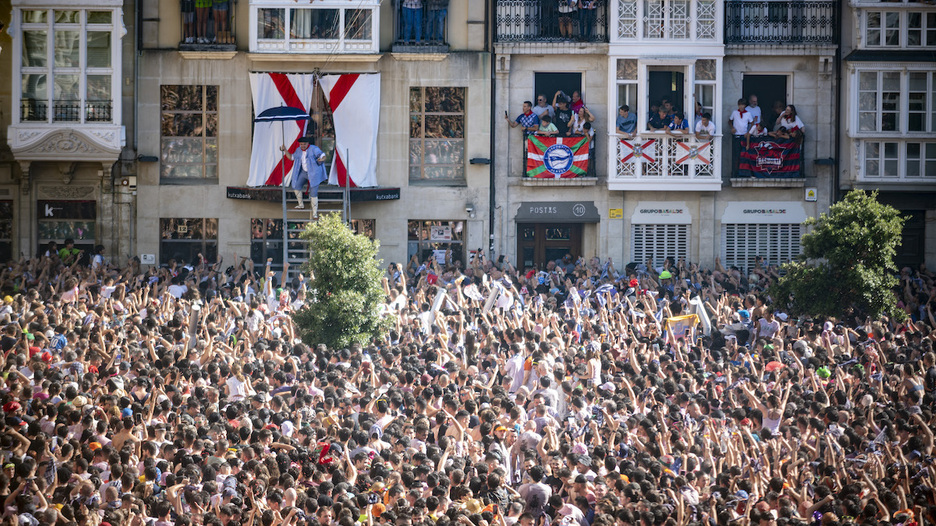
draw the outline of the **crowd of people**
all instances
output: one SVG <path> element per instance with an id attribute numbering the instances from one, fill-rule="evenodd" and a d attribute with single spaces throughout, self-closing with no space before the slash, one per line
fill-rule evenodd
<path id="1" fill-rule="evenodd" d="M 4 504 L 1 525 L 161 526 L 214 525 L 387 525 L 542 526 L 916 525 L 936 523 L 933 407 L 936 394 L 936 282 L 927 268 L 904 269 L 894 295 L 909 321 L 869 318 L 856 311 L 844 319 L 791 317 L 788 306 L 763 292 L 778 270 L 760 260 L 750 270 L 665 261 L 619 266 L 608 260 L 563 257 L 543 270 L 514 268 L 508 258 L 488 259 L 480 249 L 467 265 L 431 259 L 387 266 L 382 314 L 392 318 L 393 330 L 372 342 L 337 350 L 301 340 L 289 313 L 305 307 L 315 276 L 279 283 L 274 272 L 242 259 L 229 266 L 202 260 L 149 268 L 134 259 L 117 267 L 96 256 L 87 268 L 68 246 L 36 258 L 10 262 L 0 274 L 3 365 L 0 495 Z M 666 330 L 668 319 L 693 311 L 711 324 L 678 335 Z"/>

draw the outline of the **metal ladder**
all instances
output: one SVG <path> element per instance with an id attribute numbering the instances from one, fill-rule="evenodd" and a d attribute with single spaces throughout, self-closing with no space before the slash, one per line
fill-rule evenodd
<path id="1" fill-rule="evenodd" d="M 299 235 L 309 223 L 316 220 L 312 215 L 312 210 L 308 197 L 305 197 L 305 208 L 299 210 L 295 208 L 298 203 L 293 193 L 290 190 L 287 194 L 287 215 L 288 235 L 287 260 L 290 266 L 286 279 L 290 280 L 300 274 L 302 265 L 307 261 L 310 249 L 309 242 L 300 239 Z M 330 185 L 320 185 L 319 192 L 318 213 L 320 218 L 322 214 L 339 213 L 344 221 L 348 221 L 350 203 L 349 190 L 341 187 Z"/>

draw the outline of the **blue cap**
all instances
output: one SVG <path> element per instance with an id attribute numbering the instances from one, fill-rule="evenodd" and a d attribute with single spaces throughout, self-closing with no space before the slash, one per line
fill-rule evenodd
<path id="1" fill-rule="evenodd" d="M 121 412 L 122 417 L 130 417 L 134 414 L 133 413 L 132 409 L 130 407 L 124 408 Z"/>

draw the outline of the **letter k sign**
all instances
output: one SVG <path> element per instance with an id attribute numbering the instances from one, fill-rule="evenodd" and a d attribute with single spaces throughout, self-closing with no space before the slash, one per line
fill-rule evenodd
<path id="1" fill-rule="evenodd" d="M 63 209 L 61 208 L 54 208 L 50 206 L 52 205 L 46 204 L 45 207 L 45 217 L 54 217 L 54 210 Z"/>

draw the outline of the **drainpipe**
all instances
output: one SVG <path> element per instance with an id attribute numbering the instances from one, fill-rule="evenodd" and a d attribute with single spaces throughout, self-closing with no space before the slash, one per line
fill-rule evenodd
<path id="1" fill-rule="evenodd" d="M 832 166 L 833 170 L 832 179 L 832 203 L 839 201 L 841 192 L 840 186 L 841 148 L 841 138 L 842 126 L 844 121 L 841 114 L 843 93 L 842 86 L 842 33 L 841 29 L 843 22 L 843 4 L 845 0 L 839 0 L 835 2 L 836 8 L 836 19 L 834 27 L 834 40 L 836 45 L 834 62 L 836 90 L 837 95 L 835 103 L 835 117 L 836 121 L 834 143 L 834 158 Z"/>
<path id="2" fill-rule="evenodd" d="M 496 59 L 494 51 L 494 37 L 496 29 L 494 21 L 496 0 L 485 1 L 485 22 L 489 33 L 486 44 L 490 57 L 490 97 L 491 101 L 490 108 L 490 136 L 489 153 L 490 158 L 489 175 L 489 248 L 488 253 L 490 258 L 494 260 L 495 239 L 496 178 L 495 134 L 496 126 L 494 101 L 496 85 Z"/>

